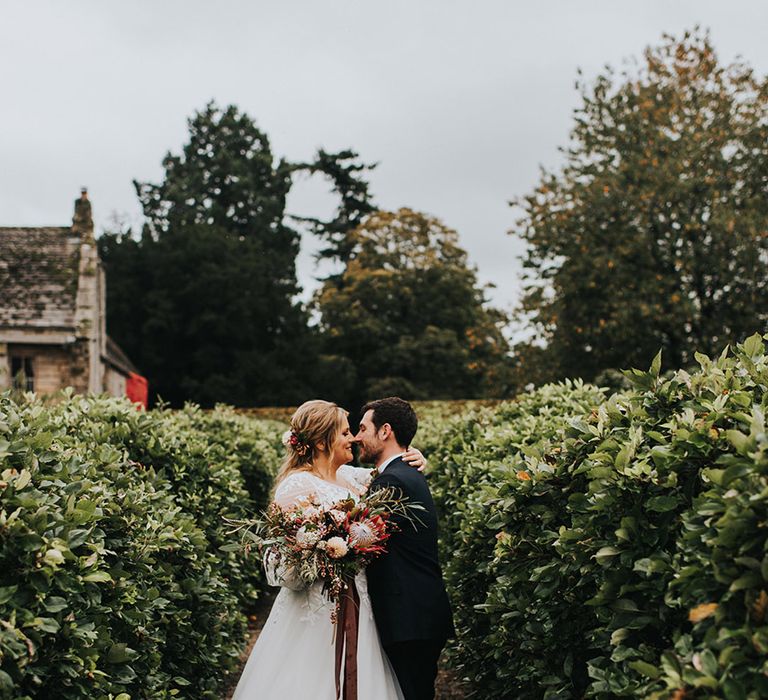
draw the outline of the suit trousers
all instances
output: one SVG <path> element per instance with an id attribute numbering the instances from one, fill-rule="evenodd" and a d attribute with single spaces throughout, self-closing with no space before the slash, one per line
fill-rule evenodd
<path id="1" fill-rule="evenodd" d="M 433 700 L 435 693 L 435 681 L 437 674 L 439 656 L 446 641 L 428 640 L 412 640 L 384 645 L 384 649 L 392 665 L 404 696 L 405 700 Z"/>

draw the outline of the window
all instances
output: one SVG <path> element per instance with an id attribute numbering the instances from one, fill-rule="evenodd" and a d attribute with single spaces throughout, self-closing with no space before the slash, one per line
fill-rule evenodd
<path id="1" fill-rule="evenodd" d="M 34 381 L 33 358 L 28 356 L 11 356 L 11 374 L 13 382 L 13 388 L 25 391 L 34 391 Z"/>

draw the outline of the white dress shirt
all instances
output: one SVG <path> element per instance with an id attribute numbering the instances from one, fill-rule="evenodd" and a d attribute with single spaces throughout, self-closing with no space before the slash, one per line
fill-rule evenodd
<path id="1" fill-rule="evenodd" d="M 406 453 L 404 452 L 393 456 L 386 460 L 383 464 L 378 467 L 378 473 L 381 474 L 390 463 L 396 459 L 401 457 Z"/>

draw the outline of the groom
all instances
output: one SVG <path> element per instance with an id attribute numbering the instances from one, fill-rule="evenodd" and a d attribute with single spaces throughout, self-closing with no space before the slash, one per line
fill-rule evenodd
<path id="1" fill-rule="evenodd" d="M 418 421 L 411 405 L 400 398 L 390 397 L 366 403 L 355 440 L 360 446 L 360 462 L 376 464 L 378 474 L 371 483 L 371 490 L 392 487 L 411 502 L 421 504 L 425 510 L 416 510 L 413 522 L 403 519 L 397 520 L 400 529 L 388 541 L 387 552 L 367 567 L 368 587 L 375 619 L 383 647 L 391 662 L 406 700 L 429 700 L 433 698 L 438 659 L 445 642 L 454 632 L 451 611 L 438 560 L 436 510 L 424 476 L 401 459 L 416 433 Z"/>

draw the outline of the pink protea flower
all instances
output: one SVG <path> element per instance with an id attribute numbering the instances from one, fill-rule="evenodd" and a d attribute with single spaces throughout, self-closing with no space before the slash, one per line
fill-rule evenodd
<path id="1" fill-rule="evenodd" d="M 353 547 L 365 549 L 371 546 L 378 540 L 374 529 L 366 522 L 355 522 L 350 525 L 349 532 L 350 535 L 349 539 L 350 543 Z"/>

